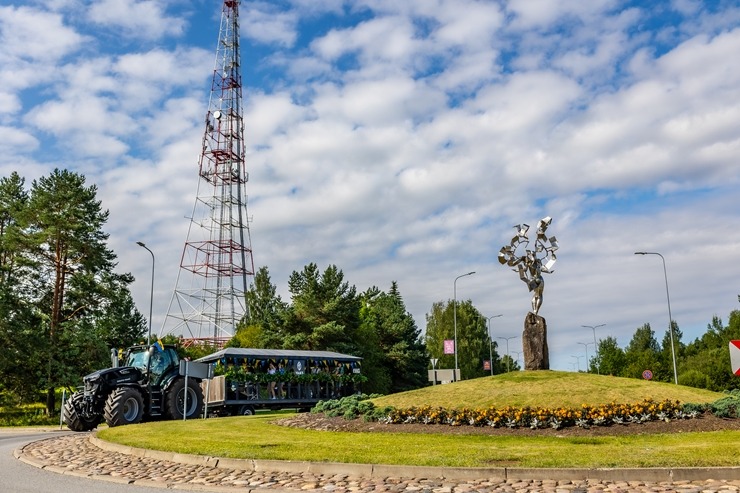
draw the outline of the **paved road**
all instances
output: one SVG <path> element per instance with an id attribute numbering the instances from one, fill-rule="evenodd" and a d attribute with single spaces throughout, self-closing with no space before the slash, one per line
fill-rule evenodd
<path id="1" fill-rule="evenodd" d="M 0 492 L 7 493 L 76 493 L 80 492 L 109 493 L 163 493 L 161 488 L 149 488 L 132 485 L 119 484 L 84 478 L 65 475 L 48 471 L 34 467 L 20 461 L 13 456 L 14 450 L 21 447 L 30 442 L 50 437 L 61 436 L 67 433 L 62 431 L 49 431 L 16 430 L 12 431 L 0 431 Z"/>
<path id="2" fill-rule="evenodd" d="M 507 469 L 505 478 L 501 467 L 489 471 L 446 468 L 412 468 L 396 466 L 268 461 L 242 461 L 175 454 L 155 451 L 142 451 L 132 454 L 130 449 L 91 439 L 90 434 L 58 432 L 34 433 L 14 430 L 0 433 L 0 493 L 66 493 L 89 492 L 116 493 L 152 493 L 165 491 L 157 487 L 215 492 L 276 493 L 596 493 L 740 493 L 740 468 L 597 470 L 545 470 Z M 34 441 L 23 449 L 23 459 L 37 468 L 15 459 L 12 451 Z M 109 482 L 122 481 L 127 484 Z"/>

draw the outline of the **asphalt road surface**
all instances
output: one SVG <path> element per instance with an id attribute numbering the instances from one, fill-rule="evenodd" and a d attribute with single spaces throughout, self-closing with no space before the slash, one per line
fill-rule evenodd
<path id="1" fill-rule="evenodd" d="M 20 461 L 13 456 L 14 450 L 34 441 L 61 435 L 65 431 L 50 432 L 46 431 L 12 430 L 1 430 L 0 435 L 0 492 L 5 493 L 85 493 L 89 492 L 98 493 L 162 493 L 162 488 L 151 488 L 69 476 L 40 469 Z"/>

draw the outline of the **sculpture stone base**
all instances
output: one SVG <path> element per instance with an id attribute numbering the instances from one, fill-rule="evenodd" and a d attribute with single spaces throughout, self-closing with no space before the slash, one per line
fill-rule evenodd
<path id="1" fill-rule="evenodd" d="M 549 370 L 549 355 L 547 341 L 547 328 L 545 319 L 529 311 L 526 317 L 522 339 L 523 343 L 524 367 L 525 370 Z"/>

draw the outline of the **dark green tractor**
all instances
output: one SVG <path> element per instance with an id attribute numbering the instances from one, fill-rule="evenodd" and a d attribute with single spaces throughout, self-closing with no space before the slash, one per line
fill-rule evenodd
<path id="1" fill-rule="evenodd" d="M 72 431 L 90 431 L 104 421 L 111 427 L 138 423 L 144 420 L 171 419 L 195 418 L 201 416 L 203 405 L 203 393 L 200 386 L 200 379 L 188 378 L 186 387 L 186 380 L 180 373 L 180 361 L 174 346 L 167 345 L 162 348 L 158 346 L 134 346 L 127 351 L 124 366 L 117 366 L 117 357 L 112 368 L 97 371 L 84 377 L 82 389 L 76 392 L 64 403 L 64 421 Z"/>

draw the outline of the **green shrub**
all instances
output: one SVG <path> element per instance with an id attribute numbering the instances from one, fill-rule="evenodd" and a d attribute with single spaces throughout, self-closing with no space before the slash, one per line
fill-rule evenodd
<path id="1" fill-rule="evenodd" d="M 679 384 L 682 385 L 696 388 L 700 388 L 709 389 L 711 380 L 709 376 L 698 370 L 693 369 L 684 372 L 679 375 Z"/>
<path id="2" fill-rule="evenodd" d="M 335 399 L 324 401 L 319 401 L 311 410 L 312 413 L 323 413 L 330 417 L 342 416 L 346 419 L 355 419 L 362 415 L 363 416 L 372 415 L 375 408 L 374 404 L 368 400 L 380 396 L 376 394 L 371 395 L 361 394 L 357 394 L 339 399 Z"/>
<path id="3" fill-rule="evenodd" d="M 20 410 L 16 409 L 11 411 L 0 411 L 0 426 L 4 427 L 17 426 L 47 426 L 58 425 L 59 421 L 59 416 L 54 416 L 50 417 L 46 415 L 43 409 L 34 409 Z"/>
<path id="4" fill-rule="evenodd" d="M 713 415 L 724 418 L 738 418 L 738 412 L 740 409 L 740 390 L 735 390 L 725 393 L 728 395 L 710 404 L 710 409 Z"/>
<path id="5" fill-rule="evenodd" d="M 56 408 L 53 416 L 47 416 L 44 401 L 45 403 L 46 393 L 39 393 L 36 397 L 37 400 L 33 402 L 24 402 L 20 396 L 8 391 L 0 392 L 0 426 L 47 426 L 59 424 L 59 414 L 62 404 L 62 391 L 60 388 L 56 393 Z M 66 392 L 66 397 L 70 396 L 70 392 Z"/>
<path id="6" fill-rule="evenodd" d="M 710 405 L 705 403 L 685 403 L 682 408 L 683 412 L 688 414 L 692 413 L 703 414 L 708 410 Z"/>

